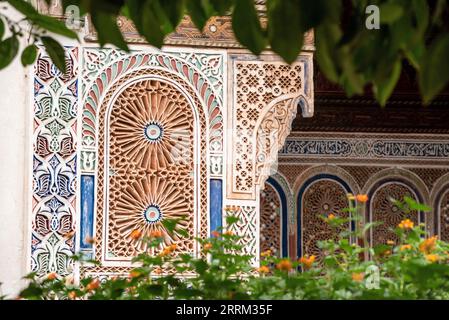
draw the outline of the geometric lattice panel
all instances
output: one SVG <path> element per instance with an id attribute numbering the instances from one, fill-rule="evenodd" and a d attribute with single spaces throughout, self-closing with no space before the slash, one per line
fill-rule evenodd
<path id="1" fill-rule="evenodd" d="M 281 202 L 278 194 L 274 188 L 269 183 L 265 183 L 265 189 L 261 192 L 260 201 L 260 253 L 269 250 L 275 255 L 280 257 L 282 248 L 281 237 Z"/>
<path id="2" fill-rule="evenodd" d="M 318 241 L 333 239 L 341 230 L 333 230 L 328 224 L 323 221 L 322 216 L 328 217 L 331 214 L 341 217 L 348 217 L 348 213 L 342 213 L 341 210 L 349 207 L 349 203 L 346 190 L 340 184 L 335 181 L 329 180 L 318 180 L 311 185 L 304 193 L 302 200 L 301 213 L 301 218 L 302 254 L 314 255 L 318 258 L 322 259 L 322 252 L 318 245 Z M 342 227 L 349 230 L 349 224 Z"/>
<path id="3" fill-rule="evenodd" d="M 110 115 L 109 136 L 108 191 L 109 201 L 107 233 L 108 237 L 107 250 L 108 257 L 112 259 L 116 257 L 129 258 L 147 249 L 141 240 L 132 240 L 130 234 L 135 230 L 140 230 L 143 236 L 148 236 L 154 231 L 161 231 L 164 238 L 164 245 L 176 244 L 179 251 L 193 253 L 194 229 L 194 195 L 195 177 L 193 173 L 194 165 L 194 115 L 188 100 L 177 88 L 166 82 L 155 80 L 143 80 L 130 85 L 117 97 Z M 182 219 L 174 233 L 170 235 L 162 223 L 165 219 Z M 180 236 L 180 229 L 191 235 L 187 238 Z"/>
<path id="4" fill-rule="evenodd" d="M 446 192 L 441 199 L 440 206 L 439 211 L 440 209 L 440 218 L 439 222 L 440 226 L 440 236 L 441 240 L 448 241 L 449 241 L 449 192 Z"/>
<path id="5" fill-rule="evenodd" d="M 385 244 L 389 241 L 397 241 L 399 240 L 393 231 L 403 219 L 410 219 L 417 226 L 419 222 L 419 212 L 413 211 L 408 214 L 405 213 L 391 201 L 392 199 L 402 201 L 406 196 L 418 201 L 413 191 L 408 187 L 400 183 L 390 183 L 380 187 L 372 196 L 370 213 L 371 219 L 369 220 L 383 223 L 374 227 L 371 231 L 371 245 L 374 246 L 381 244 Z"/>

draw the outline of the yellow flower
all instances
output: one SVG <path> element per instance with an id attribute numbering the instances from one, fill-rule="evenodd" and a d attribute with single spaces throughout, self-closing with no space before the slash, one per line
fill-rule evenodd
<path id="1" fill-rule="evenodd" d="M 234 235 L 234 232 L 230 230 L 229 230 L 223 233 L 225 234 L 223 235 L 232 236 Z"/>
<path id="2" fill-rule="evenodd" d="M 427 254 L 431 253 L 435 248 L 436 246 L 437 236 L 433 236 L 433 237 L 426 239 L 419 245 L 419 250 L 424 253 Z"/>
<path id="3" fill-rule="evenodd" d="M 47 276 L 48 281 L 49 280 L 53 280 L 57 279 L 57 273 L 53 272 L 51 274 L 50 272 Z"/>
<path id="4" fill-rule="evenodd" d="M 347 195 L 348 200 L 356 200 L 356 198 L 353 194 L 349 193 Z"/>
<path id="5" fill-rule="evenodd" d="M 276 266 L 277 269 L 283 271 L 290 271 L 292 268 L 292 264 L 290 260 L 288 259 L 284 259 L 280 261 Z"/>
<path id="6" fill-rule="evenodd" d="M 266 274 L 270 272 L 270 270 L 268 266 L 262 266 L 258 268 L 257 271 L 262 274 Z"/>
<path id="7" fill-rule="evenodd" d="M 358 282 L 362 282 L 364 278 L 364 273 L 352 273 L 352 277 L 353 281 Z"/>
<path id="8" fill-rule="evenodd" d="M 414 226 L 414 222 L 409 219 L 404 219 L 406 220 L 402 220 L 400 224 L 397 226 L 401 229 L 412 229 Z"/>
<path id="9" fill-rule="evenodd" d="M 77 295 L 76 291 L 70 291 L 68 294 L 68 298 L 72 300 L 76 299 Z"/>
<path id="10" fill-rule="evenodd" d="M 406 245 L 402 245 L 400 248 L 400 251 L 411 250 L 412 250 L 412 246 L 409 244 L 404 244 Z"/>
<path id="11" fill-rule="evenodd" d="M 356 196 L 357 201 L 361 203 L 365 203 L 369 200 L 368 195 L 364 194 L 360 194 Z"/>
<path id="12" fill-rule="evenodd" d="M 130 235 L 131 239 L 136 240 L 137 240 L 142 236 L 142 232 L 139 230 L 136 229 L 132 231 Z"/>
<path id="13" fill-rule="evenodd" d="M 395 241 L 391 240 L 388 240 L 387 243 L 389 245 L 395 245 Z"/>
<path id="14" fill-rule="evenodd" d="M 427 261 L 432 262 L 430 263 L 434 263 L 440 260 L 440 257 L 438 255 L 434 254 L 429 254 L 425 256 Z"/>
<path id="15" fill-rule="evenodd" d="M 263 257 L 270 257 L 272 253 L 271 250 L 267 250 L 261 253 L 262 258 Z"/>
<path id="16" fill-rule="evenodd" d="M 212 249 L 213 245 L 211 243 L 207 243 L 203 245 L 203 249 L 204 251 L 208 251 Z"/>
<path id="17" fill-rule="evenodd" d="M 100 284 L 100 280 L 96 279 L 92 280 L 87 286 L 86 289 L 89 291 L 95 290 L 95 289 L 99 288 Z"/>
<path id="18" fill-rule="evenodd" d="M 306 270 L 311 268 L 316 259 L 316 256 L 314 255 L 309 256 L 311 257 L 304 256 L 299 259 L 299 261 L 303 266 Z"/>

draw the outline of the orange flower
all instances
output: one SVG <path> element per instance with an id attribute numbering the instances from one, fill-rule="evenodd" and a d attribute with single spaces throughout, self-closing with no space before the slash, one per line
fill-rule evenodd
<path id="1" fill-rule="evenodd" d="M 212 236 L 217 238 L 220 237 L 220 233 L 217 231 L 212 231 L 211 234 Z"/>
<path id="2" fill-rule="evenodd" d="M 406 220 L 402 220 L 400 224 L 397 226 L 401 229 L 412 229 L 414 226 L 414 222 L 409 219 L 404 219 Z"/>
<path id="3" fill-rule="evenodd" d="M 232 236 L 234 235 L 234 232 L 230 230 L 229 230 L 223 233 L 225 234 L 223 235 Z"/>
<path id="4" fill-rule="evenodd" d="M 96 240 L 95 238 L 88 236 L 85 238 L 85 242 L 89 244 L 95 244 Z"/>
<path id="5" fill-rule="evenodd" d="M 206 251 L 210 251 L 208 250 L 212 249 L 213 245 L 211 243 L 207 243 L 203 245 L 203 250 Z"/>
<path id="6" fill-rule="evenodd" d="M 172 251 L 168 248 L 164 248 L 159 254 L 160 257 L 164 257 L 170 254 L 171 252 Z"/>
<path id="7" fill-rule="evenodd" d="M 434 263 L 440 260 L 440 256 L 439 256 L 435 254 L 429 254 L 425 256 L 427 261 L 433 263 Z"/>
<path id="8" fill-rule="evenodd" d="M 332 220 L 336 218 L 336 216 L 335 215 L 331 213 L 332 214 L 329 214 L 327 218 L 329 219 L 327 220 Z"/>
<path id="9" fill-rule="evenodd" d="M 272 253 L 271 250 L 267 250 L 261 253 L 261 257 L 270 257 Z"/>
<path id="10" fill-rule="evenodd" d="M 270 268 L 267 266 L 262 266 L 258 268 L 257 271 L 262 274 L 266 274 L 270 272 Z"/>
<path id="11" fill-rule="evenodd" d="M 76 291 L 70 291 L 68 294 L 68 298 L 72 300 L 76 299 L 77 295 Z"/>
<path id="12" fill-rule="evenodd" d="M 136 229 L 132 231 L 130 235 L 130 236 L 133 240 L 137 240 L 142 236 L 142 232 L 139 230 Z"/>
<path id="13" fill-rule="evenodd" d="M 437 236 L 433 236 L 433 237 L 426 239 L 419 245 L 419 250 L 424 253 L 427 254 L 431 253 L 435 248 L 436 246 Z"/>
<path id="14" fill-rule="evenodd" d="M 391 240 L 388 240 L 387 243 L 389 245 L 395 245 L 395 241 Z"/>
<path id="15" fill-rule="evenodd" d="M 151 237 L 156 238 L 162 238 L 163 236 L 162 231 L 158 230 L 154 230 L 150 235 Z"/>
<path id="16" fill-rule="evenodd" d="M 94 279 L 87 285 L 86 289 L 89 291 L 91 291 L 99 288 L 100 284 L 100 280 L 98 279 Z"/>
<path id="17" fill-rule="evenodd" d="M 358 282 L 362 282 L 364 278 L 364 273 L 352 273 L 352 277 L 353 281 Z"/>
<path id="18" fill-rule="evenodd" d="M 136 278 L 140 276 L 141 274 L 140 272 L 136 270 L 132 270 L 129 274 L 129 277 L 132 278 Z"/>
<path id="19" fill-rule="evenodd" d="M 411 250 L 412 250 L 412 246 L 409 244 L 404 244 L 406 245 L 402 245 L 400 248 L 400 251 Z"/>
<path id="20" fill-rule="evenodd" d="M 392 251 L 391 250 L 387 250 L 381 253 L 381 255 L 385 257 L 386 256 L 388 256 L 392 254 Z"/>
<path id="21" fill-rule="evenodd" d="M 53 272 L 51 274 L 50 272 L 47 276 L 48 281 L 49 280 L 53 280 L 57 279 L 57 273 Z"/>
<path id="22" fill-rule="evenodd" d="M 365 203 L 369 200 L 368 195 L 364 194 L 360 194 L 356 196 L 356 200 L 361 203 Z"/>
<path id="23" fill-rule="evenodd" d="M 161 274 L 162 273 L 162 269 L 159 267 L 156 268 L 152 271 L 156 274 Z"/>
<path id="24" fill-rule="evenodd" d="M 280 261 L 276 266 L 277 269 L 283 271 L 290 271 L 292 268 L 292 264 L 290 260 L 288 259 L 284 259 Z"/>
<path id="25" fill-rule="evenodd" d="M 316 259 L 316 256 L 314 255 L 309 256 L 311 257 L 304 256 L 299 259 L 299 261 L 303 266 L 306 270 L 311 268 Z"/>
<path id="26" fill-rule="evenodd" d="M 171 244 L 168 248 L 169 251 L 172 252 L 176 250 L 177 248 L 177 244 L 173 243 L 175 244 Z"/>

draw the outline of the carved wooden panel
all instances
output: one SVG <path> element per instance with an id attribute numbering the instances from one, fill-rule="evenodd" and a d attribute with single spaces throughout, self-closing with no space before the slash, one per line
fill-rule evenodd
<path id="1" fill-rule="evenodd" d="M 335 181 L 329 180 L 318 180 L 311 185 L 304 193 L 302 200 L 301 213 L 302 254 L 314 255 L 322 259 L 323 252 L 318 246 L 318 241 L 326 240 L 334 238 L 340 230 L 333 230 L 328 224 L 323 221 L 322 216 L 327 216 L 331 214 L 341 217 L 348 217 L 348 213 L 341 213 L 342 209 L 349 208 L 349 203 L 346 190 L 340 184 Z M 349 229 L 349 224 L 345 227 Z"/>
<path id="2" fill-rule="evenodd" d="M 260 202 L 260 253 L 269 250 L 275 255 L 280 256 L 281 254 L 281 244 L 282 246 L 281 237 L 281 202 L 278 194 L 274 188 L 270 184 L 266 183 L 265 188 L 261 193 Z"/>
<path id="3" fill-rule="evenodd" d="M 370 214 L 371 216 L 370 221 L 377 221 L 382 222 L 382 224 L 373 228 L 371 232 L 371 244 L 374 246 L 380 244 L 386 244 L 389 240 L 397 242 L 398 238 L 392 230 L 398 226 L 401 221 L 407 218 L 411 220 L 417 225 L 419 222 L 418 212 L 413 212 L 408 215 L 405 213 L 391 201 L 393 199 L 402 201 L 406 195 L 407 196 L 417 200 L 417 199 L 413 191 L 408 187 L 400 183 L 389 183 L 379 188 L 372 197 Z"/>
<path id="4" fill-rule="evenodd" d="M 449 241 L 449 191 L 448 191 L 442 196 L 439 210 L 440 212 L 439 222 L 440 226 L 440 239 L 444 241 Z"/>

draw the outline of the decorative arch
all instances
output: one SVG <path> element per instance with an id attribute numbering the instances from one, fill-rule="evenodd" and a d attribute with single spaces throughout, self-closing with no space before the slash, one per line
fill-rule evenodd
<path id="1" fill-rule="evenodd" d="M 208 207 L 208 160 L 209 133 L 206 113 L 201 99 L 197 92 L 181 78 L 168 71 L 150 67 L 137 69 L 117 79 L 103 95 L 98 112 L 97 200 L 95 222 L 95 236 L 100 240 L 95 245 L 95 257 L 106 266 L 116 266 L 117 270 L 122 270 L 120 265 L 132 255 L 144 249 L 140 242 L 132 243 L 126 236 L 132 228 L 131 220 L 126 218 L 124 212 L 134 208 L 133 221 L 142 221 L 141 216 L 163 214 L 176 218 L 182 215 L 188 217 L 186 223 L 180 223 L 180 227 L 189 233 L 188 240 L 182 242 L 179 236 L 172 237 L 164 236 L 165 244 L 176 243 L 180 252 L 197 253 L 195 237 L 207 237 L 209 230 Z M 155 139 L 149 143 L 157 146 L 157 123 L 163 119 L 172 123 L 166 127 L 166 133 L 175 134 L 176 143 L 187 148 L 192 157 L 191 163 L 174 164 L 168 160 L 165 164 L 158 162 L 161 154 L 168 153 L 167 148 L 154 148 L 153 153 L 134 152 L 130 143 L 126 142 L 126 152 L 131 155 L 137 155 L 139 162 L 147 164 L 144 169 L 134 165 L 125 169 L 127 180 L 132 180 L 133 176 L 141 178 L 124 183 L 128 186 L 123 190 L 113 191 L 118 203 L 111 203 L 117 213 L 113 224 L 117 230 L 111 229 L 107 205 L 111 199 L 108 198 L 109 186 L 108 147 L 109 111 L 122 93 L 129 88 L 139 84 L 144 87 L 137 90 L 142 96 L 131 98 L 138 102 L 134 105 L 143 105 L 146 111 L 150 105 L 156 106 L 151 115 L 154 119 L 149 119 L 138 135 L 138 129 L 128 130 L 123 120 L 117 120 L 117 126 L 121 131 L 118 137 L 112 137 L 113 141 L 125 140 L 125 136 L 133 133 L 141 139 Z M 137 228 L 144 232 L 162 228 L 159 222 L 155 221 L 153 226 L 149 227 L 144 224 L 136 224 Z M 85 272 L 105 272 L 104 266 L 99 267 L 86 267 Z M 133 124 L 142 122 L 144 115 L 149 117 L 150 113 L 142 112 Z M 120 258 L 113 256 L 116 250 L 127 253 Z M 164 113 L 156 111 L 158 104 L 164 104 Z M 178 104 L 191 108 L 180 112 Z M 135 112 L 128 112 L 128 118 L 137 117 Z M 111 239 L 122 239 L 111 246 Z M 135 143 L 134 148 L 142 148 L 142 143 Z M 181 120 L 189 114 L 191 120 Z M 129 111 L 120 109 L 122 115 Z M 157 201 L 164 202 L 164 205 L 157 205 Z M 151 98 L 146 92 L 153 91 Z M 185 132 L 185 128 L 190 128 L 191 132 Z M 173 113 L 167 112 L 167 108 L 172 109 Z M 122 152 L 118 152 L 113 156 L 117 157 Z M 136 198 L 143 201 L 133 202 Z M 189 180 L 193 173 L 193 182 Z M 158 99 L 161 94 L 166 96 Z M 190 141 L 195 146 L 189 146 Z M 159 87 L 159 91 L 152 87 Z M 174 199 L 175 194 L 180 197 Z M 178 99 L 175 104 L 173 99 Z M 122 99 L 125 103 L 128 99 Z M 161 190 L 155 192 L 149 190 Z M 146 95 L 147 99 L 141 98 Z"/>
<path id="2" fill-rule="evenodd" d="M 270 102 L 261 112 L 261 114 L 255 126 L 254 138 L 256 142 L 254 147 L 255 161 L 255 176 L 256 184 L 262 186 L 270 175 L 274 174 L 277 170 L 276 166 L 279 152 L 283 146 L 287 137 L 291 131 L 291 125 L 293 120 L 296 116 L 298 107 L 301 107 L 303 111 L 303 116 L 309 116 L 310 109 L 308 103 L 303 95 L 299 95 L 296 93 L 279 97 Z"/>
<path id="3" fill-rule="evenodd" d="M 313 177 L 321 174 L 325 174 L 337 177 L 343 181 L 347 184 L 352 193 L 356 194 L 360 193 L 360 186 L 351 174 L 342 168 L 334 165 L 319 165 L 310 168 L 301 173 L 296 179 L 293 185 L 293 189 L 295 192 L 295 194 L 298 194 L 299 190 L 304 184 L 308 180 Z"/>
<path id="4" fill-rule="evenodd" d="M 431 203 L 434 210 L 433 214 L 434 220 L 432 233 L 439 235 L 440 239 L 445 241 L 449 241 L 449 174 L 446 174 L 438 179 L 434 185 L 431 195 Z"/>
<path id="5" fill-rule="evenodd" d="M 289 256 L 289 226 L 288 211 L 289 203 L 288 190 L 285 190 L 283 185 L 274 177 L 269 177 L 266 182 L 264 190 L 261 191 L 260 204 L 260 218 L 261 222 L 260 233 L 260 252 L 270 250 L 279 256 L 285 257 Z"/>
<path id="6" fill-rule="evenodd" d="M 382 224 L 371 229 L 369 236 L 369 241 L 371 245 L 375 245 L 385 243 L 390 240 L 394 241 L 398 237 L 390 230 L 397 226 L 402 219 L 409 218 L 416 224 L 424 222 L 428 227 L 430 222 L 425 216 L 423 212 L 415 212 L 407 216 L 389 199 L 402 200 L 406 195 L 422 203 L 428 203 L 429 196 L 426 186 L 418 176 L 411 172 L 403 169 L 394 168 L 392 169 L 385 169 L 371 177 L 365 185 L 362 192 L 368 194 L 369 200 L 366 205 L 365 212 L 365 218 L 366 222 L 382 221 Z"/>
<path id="7" fill-rule="evenodd" d="M 354 189 L 343 179 L 335 174 L 325 173 L 320 173 L 307 177 L 317 168 L 311 168 L 309 173 L 301 175 L 306 178 L 300 186 L 297 193 L 297 256 L 301 256 L 307 254 L 312 254 L 322 258 L 322 255 L 317 246 L 317 242 L 335 237 L 334 231 L 326 224 L 322 220 L 320 216 L 326 216 L 331 213 L 340 216 L 346 216 L 350 213 L 343 213 L 342 209 L 350 207 L 350 203 L 347 197 L 347 193 L 354 193 Z M 344 228 L 350 229 L 354 229 L 354 225 L 348 225 Z"/>

